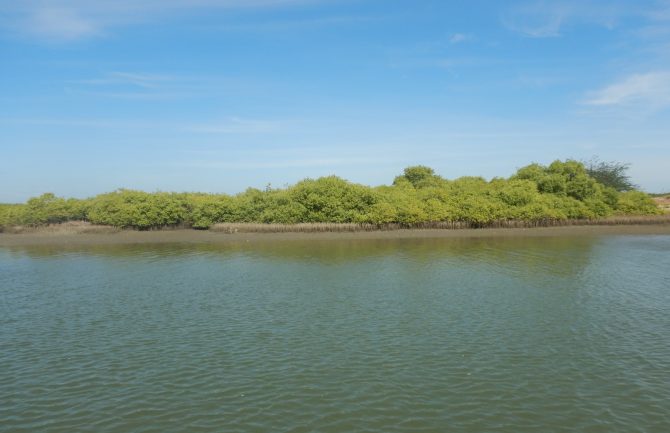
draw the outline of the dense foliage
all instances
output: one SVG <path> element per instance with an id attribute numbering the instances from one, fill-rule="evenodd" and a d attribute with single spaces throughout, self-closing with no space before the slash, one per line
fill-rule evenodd
<path id="1" fill-rule="evenodd" d="M 583 163 L 569 160 L 564 162 L 556 161 L 548 166 L 533 164 L 522 168 L 509 179 L 496 178 L 488 182 L 480 177 L 464 177 L 450 181 L 436 175 L 432 169 L 422 166 L 409 167 L 389 186 L 371 187 L 352 183 L 335 176 L 304 180 L 284 189 L 250 189 L 233 196 L 222 194 L 146 192 L 123 189 L 84 200 L 59 198 L 50 193 L 29 200 L 23 205 L 0 205 L 0 226 L 21 225 L 35 226 L 74 220 L 82 220 L 97 224 L 128 228 L 147 229 L 172 226 L 186 226 L 205 229 L 216 223 L 231 222 L 282 223 L 286 224 L 310 222 L 383 224 L 392 223 L 407 225 L 443 221 L 462 221 L 481 226 L 497 221 L 510 220 L 529 221 L 602 218 L 613 215 L 646 215 L 662 213 L 647 194 L 637 191 L 621 192 L 591 176 Z"/>

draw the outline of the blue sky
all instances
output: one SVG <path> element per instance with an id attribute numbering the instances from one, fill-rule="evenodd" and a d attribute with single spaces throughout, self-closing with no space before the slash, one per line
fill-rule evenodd
<path id="1" fill-rule="evenodd" d="M 64 196 L 84 197 L 124 187 L 145 190 L 239 192 L 247 187 L 284 186 L 303 178 L 333 174 L 370 185 L 388 183 L 408 165 L 426 164 L 449 179 L 464 175 L 507 176 L 529 162 L 548 163 L 557 158 L 600 159 L 630 162 L 632 179 L 648 191 L 670 191 L 670 1 L 588 1 L 270 0 L 0 0 L 0 201 L 17 202 L 47 191 Z"/>

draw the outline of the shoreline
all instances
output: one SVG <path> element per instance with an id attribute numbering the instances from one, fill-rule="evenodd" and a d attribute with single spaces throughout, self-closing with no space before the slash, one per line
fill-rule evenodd
<path id="1" fill-rule="evenodd" d="M 404 229 L 381 231 L 335 232 L 325 232 L 231 233 L 185 229 L 158 230 L 152 231 L 118 230 L 105 233 L 89 233 L 83 232 L 38 230 L 19 234 L 0 233 L 0 247 L 55 245 L 124 245 L 147 244 L 223 244 L 230 243 L 305 240 L 378 240 L 413 239 L 453 239 L 476 238 L 553 237 L 624 235 L 670 235 L 670 224 L 640 225 L 625 225 L 598 225 L 516 228 L 443 229 Z"/>

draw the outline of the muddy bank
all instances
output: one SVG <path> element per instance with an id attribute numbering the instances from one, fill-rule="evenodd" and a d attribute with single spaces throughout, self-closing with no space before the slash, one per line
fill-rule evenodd
<path id="1" fill-rule="evenodd" d="M 513 237 L 591 236 L 612 235 L 670 235 L 670 224 L 656 225 L 575 226 L 559 227 L 467 229 L 452 230 L 442 229 L 413 229 L 386 231 L 306 233 L 302 232 L 266 233 L 227 233 L 184 229 L 176 230 L 143 231 L 123 230 L 104 233 L 79 233 L 52 231 L 36 231 L 18 234 L 0 233 L 0 246 L 43 245 L 102 245 L 188 243 L 226 243 L 307 240 L 335 240 L 366 239 L 461 238 Z"/>

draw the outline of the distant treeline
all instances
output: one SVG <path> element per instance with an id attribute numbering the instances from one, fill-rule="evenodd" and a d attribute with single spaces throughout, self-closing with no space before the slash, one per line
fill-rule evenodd
<path id="1" fill-rule="evenodd" d="M 556 221 L 572 219 L 594 219 L 617 215 L 653 215 L 663 213 L 648 195 L 636 190 L 622 191 L 596 180 L 597 176 L 579 161 L 554 161 L 550 166 L 532 164 L 521 169 L 509 179 L 495 178 L 489 181 L 479 177 L 464 177 L 448 180 L 436 175 L 432 169 L 422 166 L 409 167 L 388 186 L 371 187 L 350 182 L 335 176 L 303 180 L 287 188 L 262 190 L 251 188 L 237 195 L 193 193 L 144 192 L 124 189 L 86 199 L 63 199 L 48 193 L 17 205 L 0 205 L 0 227 L 23 225 L 36 226 L 73 221 L 82 221 L 123 228 L 147 229 L 179 226 L 206 229 L 217 223 L 266 223 L 285 224 L 308 223 L 342 223 L 410 226 L 433 222 L 464 222 L 472 226 L 486 226 L 499 221 Z"/>

